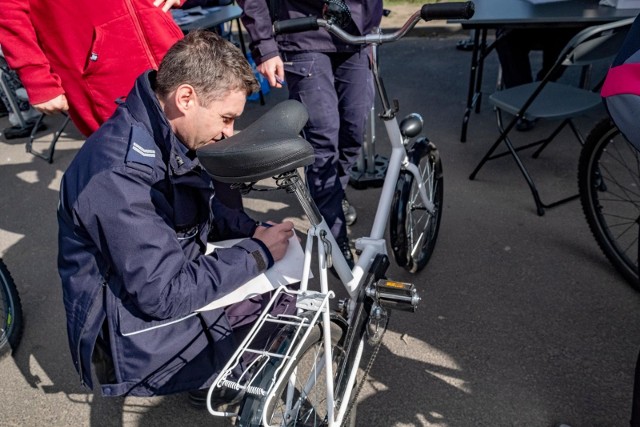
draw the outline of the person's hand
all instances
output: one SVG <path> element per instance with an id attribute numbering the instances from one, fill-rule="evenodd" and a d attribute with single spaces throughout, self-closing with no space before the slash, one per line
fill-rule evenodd
<path id="1" fill-rule="evenodd" d="M 180 6 L 181 2 L 181 0 L 155 0 L 153 4 L 154 6 L 159 7 L 162 5 L 162 8 L 163 12 L 166 12 L 173 7 L 175 7 Z"/>
<path id="2" fill-rule="evenodd" d="M 62 94 L 48 101 L 41 103 L 31 105 L 39 112 L 47 115 L 51 115 L 62 111 L 66 112 L 69 108 L 67 100 L 65 95 Z"/>
<path id="3" fill-rule="evenodd" d="M 256 67 L 259 72 L 266 78 L 269 83 L 270 87 L 282 88 L 281 82 L 284 82 L 284 67 L 283 62 L 280 56 L 276 56 L 267 60 Z"/>
<path id="4" fill-rule="evenodd" d="M 283 258 L 288 248 L 289 240 L 294 234 L 294 224 L 290 221 L 285 221 L 279 224 L 275 224 L 270 222 L 268 227 L 262 226 L 258 226 L 255 231 L 253 237 L 262 241 L 269 250 L 274 260 L 277 261 Z"/>

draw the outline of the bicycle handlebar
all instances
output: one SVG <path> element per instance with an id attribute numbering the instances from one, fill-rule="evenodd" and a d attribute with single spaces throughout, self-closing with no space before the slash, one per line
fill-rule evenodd
<path id="1" fill-rule="evenodd" d="M 465 19 L 469 19 L 474 16 L 475 8 L 474 4 L 471 0 L 466 2 L 439 3 L 433 4 L 426 4 L 421 7 L 421 18 L 426 21 L 432 20 Z"/>
<path id="2" fill-rule="evenodd" d="M 316 30 L 322 27 L 346 43 L 358 45 L 359 44 L 381 43 L 395 41 L 401 38 L 410 30 L 422 19 L 426 21 L 437 19 L 468 19 L 472 17 L 475 10 L 473 1 L 461 2 L 426 4 L 418 11 L 411 16 L 400 29 L 393 33 L 385 34 L 380 33 L 361 36 L 355 36 L 348 33 L 330 21 L 315 17 L 306 17 L 274 22 L 273 27 L 274 34 L 279 34 L 300 32 Z"/>

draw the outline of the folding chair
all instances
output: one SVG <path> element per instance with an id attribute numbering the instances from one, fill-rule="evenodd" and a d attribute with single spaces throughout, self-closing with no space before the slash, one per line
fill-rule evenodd
<path id="1" fill-rule="evenodd" d="M 486 162 L 510 154 L 525 178 L 535 201 L 538 215 L 544 215 L 544 209 L 553 207 L 577 198 L 578 194 L 547 204 L 543 203 L 533 180 L 518 154 L 518 151 L 540 145 L 531 157 L 537 158 L 541 151 L 568 125 L 580 143 L 584 145 L 584 139 L 578 130 L 573 119 L 603 106 L 599 92 L 588 88 L 559 83 L 553 81 L 559 74 L 563 67 L 574 66 L 586 67 L 598 61 L 611 60 L 617 53 L 634 18 L 630 18 L 606 24 L 591 26 L 581 31 L 570 40 L 560 54 L 557 60 L 542 81 L 535 82 L 497 91 L 490 96 L 489 100 L 496 112 L 497 123 L 500 135 L 470 175 L 468 179 L 473 180 Z M 516 147 L 508 136 L 520 118 L 530 120 L 562 120 L 547 138 Z M 502 116 L 503 112 L 513 115 L 512 120 L 504 127 Z M 494 154 L 495 150 L 504 143 L 506 151 Z"/>

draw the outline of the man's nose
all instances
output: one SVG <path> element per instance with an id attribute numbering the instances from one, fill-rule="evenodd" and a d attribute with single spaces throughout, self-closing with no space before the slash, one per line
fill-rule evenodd
<path id="1" fill-rule="evenodd" d="M 225 126 L 222 131 L 225 137 L 229 137 L 233 135 L 234 133 L 234 123 L 232 123 L 230 124 Z"/>

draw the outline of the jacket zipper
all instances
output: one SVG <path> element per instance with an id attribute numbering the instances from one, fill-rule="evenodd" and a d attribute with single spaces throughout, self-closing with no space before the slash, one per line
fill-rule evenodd
<path id="1" fill-rule="evenodd" d="M 76 351 L 76 355 L 78 367 L 78 371 L 80 375 L 80 382 L 82 386 L 86 386 L 85 377 L 83 369 L 82 357 L 81 346 L 82 337 L 86 329 L 86 323 L 81 329 L 79 336 Z M 95 306 L 97 298 L 94 298 L 89 307 L 87 312 L 90 313 L 93 311 L 93 307 Z M 104 294 L 107 284 L 106 280 L 103 280 L 101 287 L 101 292 Z M 107 297 L 103 296 L 105 298 Z"/>
<path id="2" fill-rule="evenodd" d="M 144 33 L 138 17 L 137 12 L 132 3 L 132 0 L 124 0 L 129 12 L 144 49 L 146 53 L 150 63 L 152 64 L 152 68 L 157 69 L 158 65 L 155 60 L 155 59 L 150 50 Z"/>

